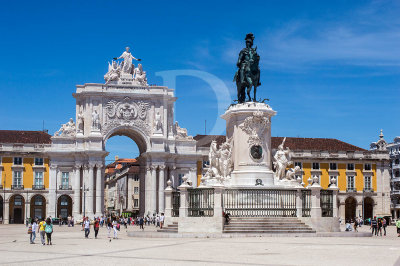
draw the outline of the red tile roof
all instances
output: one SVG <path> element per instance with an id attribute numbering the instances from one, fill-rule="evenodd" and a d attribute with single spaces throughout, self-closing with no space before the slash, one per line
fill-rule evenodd
<path id="1" fill-rule="evenodd" d="M 345 142 L 336 139 L 328 138 L 303 138 L 287 137 L 284 146 L 289 148 L 294 151 L 299 150 L 324 151 L 336 152 L 339 151 L 367 151 L 364 149 Z M 197 147 L 209 147 L 212 140 L 216 140 L 218 145 L 218 146 L 224 142 L 225 142 L 226 137 L 221 135 L 198 135 L 193 138 L 197 141 Z M 272 149 L 276 149 L 283 142 L 283 137 L 271 137 L 271 143 Z"/>
<path id="2" fill-rule="evenodd" d="M 41 131 L 32 131 L 10 130 L 0 130 L 0 143 L 13 143 L 26 144 L 30 143 L 35 144 L 51 144 L 51 135 L 45 132 Z"/>

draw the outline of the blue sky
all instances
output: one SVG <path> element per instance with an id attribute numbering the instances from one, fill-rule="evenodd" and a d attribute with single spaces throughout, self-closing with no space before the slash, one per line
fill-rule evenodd
<path id="1" fill-rule="evenodd" d="M 270 98 L 270 104 L 279 114 L 273 119 L 272 136 L 315 137 L 336 138 L 364 148 L 377 139 L 380 128 L 384 130 L 386 140 L 390 141 L 400 134 L 399 112 L 400 80 L 400 1 L 254 1 L 246 5 L 241 1 L 137 1 L 9 1 L 3 3 L 0 12 L 0 54 L 2 61 L 0 68 L 0 91 L 3 99 L 0 109 L 1 129 L 42 130 L 42 121 L 52 134 L 74 114 L 74 100 L 72 96 L 77 84 L 103 82 L 103 76 L 107 70 L 107 62 L 120 55 L 125 46 L 130 46 L 134 56 L 143 59 L 143 66 L 148 74 L 149 83 L 163 85 L 163 80 L 155 73 L 168 70 L 201 70 L 214 75 L 224 82 L 234 99 L 235 85 L 232 81 L 238 53 L 243 46 L 245 33 L 253 32 L 261 59 L 261 86 L 258 94 L 260 98 Z M 191 135 L 204 134 L 204 120 L 207 120 L 208 134 L 221 114 L 218 110 L 216 92 L 200 78 L 178 77 L 175 89 L 178 98 L 175 115 L 181 126 L 187 127 Z M 107 144 L 108 150 L 123 157 L 133 156 L 128 151 L 135 150 L 135 144 L 123 138 L 111 138 Z"/>

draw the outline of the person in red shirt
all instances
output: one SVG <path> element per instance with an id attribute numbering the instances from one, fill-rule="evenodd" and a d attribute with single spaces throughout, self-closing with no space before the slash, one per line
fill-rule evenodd
<path id="1" fill-rule="evenodd" d="M 96 218 L 94 222 L 95 239 L 96 238 L 97 240 L 97 236 L 99 231 L 100 223 L 99 218 Z"/>

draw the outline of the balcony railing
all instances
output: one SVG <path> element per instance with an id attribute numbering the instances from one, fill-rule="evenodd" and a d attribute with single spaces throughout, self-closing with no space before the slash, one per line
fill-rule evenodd
<path id="1" fill-rule="evenodd" d="M 0 185 L 0 189 L 3 189 L 3 185 Z"/>
<path id="2" fill-rule="evenodd" d="M 346 192 L 350 193 L 354 193 L 357 192 L 356 188 L 346 188 Z"/>
<path id="3" fill-rule="evenodd" d="M 393 195 L 400 195 L 400 190 L 392 190 L 391 193 Z"/>
<path id="4" fill-rule="evenodd" d="M 72 190 L 72 186 L 68 185 L 59 185 L 59 190 Z"/>
<path id="5" fill-rule="evenodd" d="M 45 186 L 43 185 L 33 185 L 32 188 L 32 190 L 44 190 L 45 188 Z"/>
<path id="6" fill-rule="evenodd" d="M 373 193 L 374 192 L 373 188 L 365 188 L 364 187 L 363 192 L 368 193 Z"/>
<path id="7" fill-rule="evenodd" d="M 22 185 L 11 185 L 11 189 L 14 190 L 23 190 L 24 188 L 24 186 Z"/>

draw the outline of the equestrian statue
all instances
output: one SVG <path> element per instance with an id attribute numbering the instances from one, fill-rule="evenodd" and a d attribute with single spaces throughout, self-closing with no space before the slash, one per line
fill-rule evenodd
<path id="1" fill-rule="evenodd" d="M 242 103 L 246 102 L 246 88 L 247 90 L 248 101 L 252 101 L 256 102 L 256 93 L 257 87 L 261 85 L 260 80 L 260 74 L 259 63 L 260 57 L 257 53 L 257 47 L 253 48 L 252 49 L 254 37 L 253 33 L 248 33 L 245 39 L 246 43 L 246 47 L 240 51 L 239 56 L 237 63 L 238 69 L 233 80 L 236 81 L 237 89 L 237 102 Z M 254 88 L 254 97 L 252 100 L 250 93 L 253 86 Z"/>

